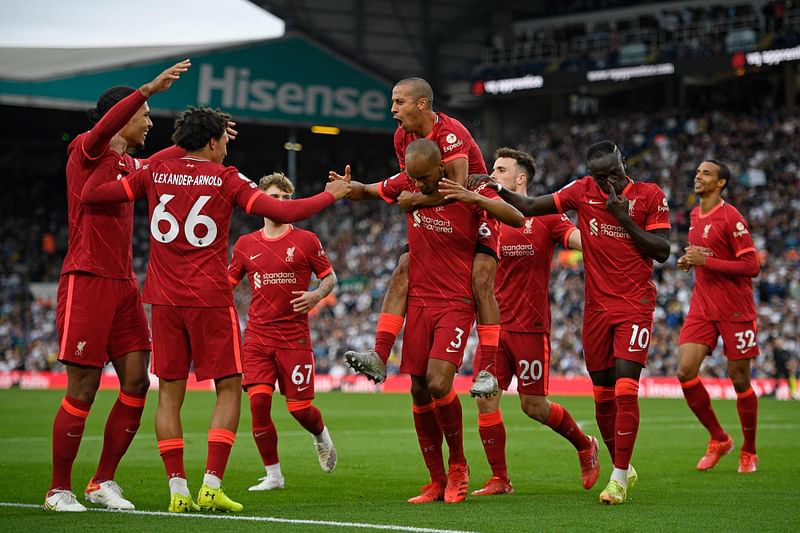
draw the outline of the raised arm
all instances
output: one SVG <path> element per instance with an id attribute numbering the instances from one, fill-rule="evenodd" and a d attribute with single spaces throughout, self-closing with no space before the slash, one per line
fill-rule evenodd
<path id="1" fill-rule="evenodd" d="M 266 217 L 278 223 L 293 223 L 311 217 L 338 200 L 347 196 L 350 190 L 350 184 L 343 181 L 336 181 L 326 184 L 325 191 L 308 198 L 284 201 L 273 198 L 262 191 L 254 191 L 243 207 L 246 213 L 259 216 Z"/>
<path id="2" fill-rule="evenodd" d="M 329 176 L 328 178 L 330 182 L 342 181 L 350 184 L 350 191 L 348 196 L 348 200 L 359 201 L 366 199 L 380 199 L 380 183 L 364 184 L 360 182 L 351 180 L 351 167 L 348 163 L 345 167 L 344 174 L 339 174 L 334 171 L 329 171 Z"/>
<path id="3" fill-rule="evenodd" d="M 122 129 L 151 95 L 166 91 L 179 76 L 188 70 L 191 65 L 190 60 L 184 60 L 172 66 L 161 73 L 152 81 L 143 85 L 139 89 L 117 103 L 100 119 L 90 131 L 84 140 L 83 147 L 86 156 L 93 159 L 102 155 L 112 138 Z"/>

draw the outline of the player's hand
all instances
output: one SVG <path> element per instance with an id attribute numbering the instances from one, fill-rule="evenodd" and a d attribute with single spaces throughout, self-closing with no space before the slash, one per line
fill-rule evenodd
<path id="1" fill-rule="evenodd" d="M 347 197 L 350 193 L 351 187 L 349 181 L 339 180 L 331 181 L 327 183 L 324 190 L 334 195 L 337 200 Z"/>
<path id="2" fill-rule="evenodd" d="M 228 121 L 226 129 L 227 137 L 228 135 L 229 140 L 235 140 L 238 135 L 238 131 L 235 129 L 236 123 L 237 122 L 232 121 Z"/>
<path id="3" fill-rule="evenodd" d="M 450 199 L 460 201 L 466 203 L 475 203 L 480 199 L 480 195 L 473 191 L 467 189 L 456 182 L 445 178 L 443 178 L 439 184 L 439 191 L 445 199 Z"/>
<path id="4" fill-rule="evenodd" d="M 678 259 L 677 264 L 678 268 L 685 272 L 689 272 L 692 268 L 692 264 L 689 263 L 686 255 L 683 255 Z"/>
<path id="5" fill-rule="evenodd" d="M 294 312 L 301 313 L 307 313 L 317 305 L 321 300 L 317 291 L 292 291 L 292 294 L 298 296 L 296 298 L 290 301 Z"/>
<path id="6" fill-rule="evenodd" d="M 486 174 L 470 174 L 466 179 L 464 186 L 470 190 L 475 190 L 481 183 L 488 182 L 491 184 L 497 184 L 496 180 L 490 176 Z M 494 189 L 494 185 L 489 185 L 492 186 Z"/>
<path id="7" fill-rule="evenodd" d="M 706 262 L 707 256 L 696 246 L 690 245 L 685 248 L 685 255 L 686 261 L 689 265 L 694 266 L 704 266 Z"/>
<path id="8" fill-rule="evenodd" d="M 328 178 L 330 182 L 337 181 L 344 181 L 348 183 L 351 181 L 351 167 L 348 163 L 345 167 L 343 176 L 339 174 L 334 171 L 329 171 L 329 175 Z"/>
<path id="9" fill-rule="evenodd" d="M 175 80 L 179 79 L 181 74 L 187 71 L 191 66 L 191 61 L 186 59 L 170 67 L 164 71 L 152 81 L 140 87 L 140 91 L 147 97 L 157 93 L 163 92 L 170 88 L 172 84 Z"/>
<path id="10" fill-rule="evenodd" d="M 624 194 L 618 197 L 614 188 L 613 185 L 609 187 L 609 193 L 606 205 L 607 210 L 616 218 L 621 221 L 629 217 L 629 201 Z"/>

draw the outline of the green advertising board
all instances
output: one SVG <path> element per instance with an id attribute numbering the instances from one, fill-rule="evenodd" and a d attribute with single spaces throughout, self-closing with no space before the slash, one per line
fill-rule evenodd
<path id="1" fill-rule="evenodd" d="M 294 36 L 235 48 L 211 51 L 190 56 L 192 67 L 168 92 L 152 96 L 150 105 L 154 113 L 173 113 L 181 111 L 189 105 L 201 105 L 220 108 L 242 122 L 247 120 L 289 125 L 326 124 L 348 129 L 392 131 L 396 126 L 390 114 L 391 88 L 387 83 L 304 38 Z M 79 109 L 91 107 L 101 92 L 114 85 L 127 85 L 139 87 L 182 57 L 169 57 L 161 60 L 34 82 L 26 81 L 0 80 L 0 103 Z"/>

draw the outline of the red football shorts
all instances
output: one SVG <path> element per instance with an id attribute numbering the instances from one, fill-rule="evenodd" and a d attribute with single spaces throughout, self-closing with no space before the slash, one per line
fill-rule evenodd
<path id="1" fill-rule="evenodd" d="M 89 366 L 101 368 L 108 362 L 135 351 L 147 351 L 151 350 L 150 333 L 136 279 L 112 279 L 85 273 L 72 273 L 60 277 L 57 296 L 56 326 L 60 341 L 59 360 Z"/>
<path id="2" fill-rule="evenodd" d="M 152 309 L 153 347 L 152 367 L 154 374 L 163 379 L 187 379 L 191 364 L 193 364 L 197 381 L 221 378 L 241 373 L 241 340 L 236 310 L 232 307 L 180 307 L 153 304 Z"/>
<path id="3" fill-rule="evenodd" d="M 705 345 L 709 347 L 709 354 L 716 346 L 718 337 L 722 337 L 726 357 L 730 360 L 743 360 L 757 357 L 760 353 L 757 343 L 757 326 L 756 321 L 737 322 L 703 320 L 689 315 L 686 319 L 680 331 L 679 344 L 694 343 Z"/>
<path id="4" fill-rule="evenodd" d="M 638 363 L 645 367 L 649 349 L 652 331 L 653 317 L 653 312 L 627 312 L 621 311 L 613 312 L 598 310 L 585 310 L 583 324 L 583 347 L 586 366 L 589 372 L 601 371 L 615 366 L 615 359 L 623 359 Z"/>
<path id="5" fill-rule="evenodd" d="M 444 360 L 452 363 L 458 368 L 461 364 L 467 342 L 475 317 L 475 311 L 470 308 L 446 307 L 423 307 L 409 304 L 403 338 L 402 358 L 400 372 L 416 376 L 426 376 L 429 358 Z"/>
<path id="6" fill-rule="evenodd" d="M 290 349 L 251 343 L 246 343 L 243 349 L 243 387 L 259 384 L 278 385 L 282 394 L 288 399 L 297 400 L 309 400 L 314 398 L 315 382 L 315 368 L 313 351 L 309 349 Z"/>
<path id="7" fill-rule="evenodd" d="M 517 376 L 517 389 L 519 394 L 542 396 L 548 396 L 550 351 L 550 339 L 548 334 L 507 331 L 502 329 L 500 337 L 497 354 L 495 374 L 502 389 L 507 391 L 513 376 Z M 480 361 L 481 348 L 479 344 L 475 358 Z M 479 366 L 473 365 L 473 377 L 477 376 Z"/>

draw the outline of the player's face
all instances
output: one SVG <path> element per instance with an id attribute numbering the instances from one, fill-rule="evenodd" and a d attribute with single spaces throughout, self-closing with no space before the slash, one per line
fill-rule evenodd
<path id="1" fill-rule="evenodd" d="M 124 127 L 120 130 L 119 134 L 127 143 L 129 147 L 136 148 L 142 148 L 145 143 L 146 137 L 153 124 L 150 118 L 150 112 L 148 104 L 145 102 L 137 111 Z"/>
<path id="2" fill-rule="evenodd" d="M 588 169 L 600 188 L 608 195 L 612 187 L 619 196 L 628 184 L 628 179 L 626 175 L 620 157 L 616 152 L 602 157 L 590 160 L 588 164 Z"/>
<path id="3" fill-rule="evenodd" d="M 437 164 L 424 163 L 416 164 L 412 161 L 407 161 L 408 165 L 406 171 L 407 175 L 412 179 L 416 187 L 424 194 L 431 194 L 438 191 L 438 185 L 444 175 L 444 164 L 440 162 Z"/>
<path id="4" fill-rule="evenodd" d="M 719 169 L 717 165 L 708 161 L 704 161 L 697 168 L 694 181 L 694 192 L 699 195 L 707 194 L 712 192 L 721 191 L 725 182 L 719 176 Z"/>
<path id="5" fill-rule="evenodd" d="M 269 186 L 264 192 L 271 197 L 282 201 L 291 200 L 292 194 L 285 191 L 274 185 Z"/>
<path id="6" fill-rule="evenodd" d="M 503 187 L 512 191 L 516 191 L 517 187 L 517 182 L 520 172 L 516 160 L 512 158 L 504 157 L 499 157 L 494 163 L 493 169 L 491 176 L 499 182 Z"/>
<path id="7" fill-rule="evenodd" d="M 211 150 L 211 160 L 221 164 L 227 155 L 227 144 L 229 139 L 226 131 L 222 135 L 219 139 L 212 139 L 209 143 Z"/>
<path id="8" fill-rule="evenodd" d="M 392 105 L 391 110 L 393 117 L 398 124 L 398 126 L 403 128 L 406 132 L 414 131 L 418 124 L 421 110 L 421 99 L 415 98 L 411 91 L 411 84 L 402 84 L 394 87 L 392 93 Z"/>

